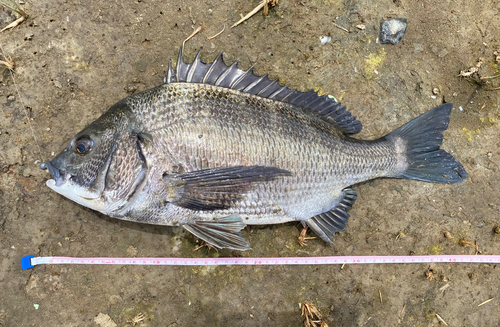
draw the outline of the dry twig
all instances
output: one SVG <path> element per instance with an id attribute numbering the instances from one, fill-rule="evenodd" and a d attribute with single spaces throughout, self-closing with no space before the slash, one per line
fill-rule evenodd
<path id="1" fill-rule="evenodd" d="M 0 64 L 3 65 L 11 71 L 14 71 L 15 67 L 15 64 L 10 56 L 9 57 L 5 57 L 5 61 L 1 61 L 0 59 Z"/>
<path id="2" fill-rule="evenodd" d="M 333 25 L 338 28 L 348 33 L 350 33 L 348 32 L 350 31 L 345 28 L 339 25 L 334 22 L 332 22 Z"/>
<path id="3" fill-rule="evenodd" d="M 478 305 L 478 307 L 490 302 L 495 299 L 493 298 L 491 298 L 487 300 Z"/>
<path id="4" fill-rule="evenodd" d="M 319 311 L 311 304 L 305 302 L 301 304 L 301 316 L 305 316 L 304 326 L 307 327 L 316 327 L 318 326 L 323 327 L 329 327 L 323 319 L 322 321 L 322 317 Z M 315 321 L 314 316 L 316 316 L 316 320 Z"/>
<path id="5" fill-rule="evenodd" d="M 477 243 L 475 244 L 471 243 L 464 239 L 460 239 L 459 242 L 461 244 L 464 246 L 467 246 L 475 248 L 476 252 L 475 253 L 476 256 L 479 252 Z"/>
<path id="6" fill-rule="evenodd" d="M 28 16 L 28 14 L 23 10 L 22 10 L 16 2 L 12 0 L 9 1 L 13 4 L 11 5 L 6 4 L 2 1 L 0 1 L 0 5 L 1 5 L 9 9 L 18 13 L 21 17 L 20 17 L 13 22 L 8 25 L 1 30 L 0 31 L 1 32 L 13 28 L 17 26 L 25 20 Z"/>
<path id="7" fill-rule="evenodd" d="M 306 245 L 307 240 L 310 239 L 314 239 L 317 237 L 306 237 L 306 233 L 308 229 L 308 226 L 306 225 L 301 232 L 298 238 L 298 243 L 302 246 Z"/>
<path id="8" fill-rule="evenodd" d="M 500 78 L 500 74 L 496 75 L 490 76 L 483 76 L 482 75 L 481 80 L 485 80 L 490 79 Z"/>
<path id="9" fill-rule="evenodd" d="M 207 37 L 207 40 L 210 40 L 218 36 L 224 32 L 225 28 L 225 24 L 224 23 L 223 29 L 221 31 L 214 35 L 210 37 Z"/>
<path id="10" fill-rule="evenodd" d="M 209 252 L 212 248 L 213 249 L 217 252 L 218 252 L 218 249 L 216 247 L 209 243 L 203 240 L 202 240 L 200 245 L 196 247 L 193 251 L 197 251 L 204 247 L 208 247 L 207 248 Z"/>
<path id="11" fill-rule="evenodd" d="M 469 68 L 470 69 L 460 71 L 459 77 L 463 77 L 471 78 L 475 77 L 479 77 L 479 71 L 483 63 L 483 58 L 479 58 L 477 63 L 476 65 Z"/>
<path id="12" fill-rule="evenodd" d="M 444 320 L 444 319 L 439 316 L 439 314 L 435 313 L 437 314 L 435 314 L 439 321 L 442 322 L 445 326 L 449 326 L 448 325 Z"/>
<path id="13" fill-rule="evenodd" d="M 140 313 L 138 314 L 130 320 L 126 322 L 129 322 L 133 324 L 133 326 L 135 326 L 145 319 L 145 315 L 144 313 Z"/>
<path id="14" fill-rule="evenodd" d="M 266 15 L 267 17 L 268 11 L 268 7 L 269 5 L 274 6 L 278 4 L 279 0 L 264 0 L 250 12 L 239 20 L 239 21 L 232 25 L 231 28 L 233 28 L 237 26 L 251 17 L 261 9 L 264 8 L 264 15 Z"/>
<path id="15" fill-rule="evenodd" d="M 183 48 L 185 44 L 185 43 L 198 33 L 202 30 L 202 28 L 200 25 L 194 32 L 183 41 Z"/>
<path id="16" fill-rule="evenodd" d="M 432 270 L 430 269 L 428 269 L 425 273 L 426 276 L 428 280 L 432 281 L 435 278 Z"/>
<path id="17" fill-rule="evenodd" d="M 17 26 L 25 20 L 25 18 L 26 17 L 22 16 L 16 20 L 5 27 L 1 30 L 0 31 L 1 32 L 2 32 L 9 29 L 13 28 Z"/>
<path id="18" fill-rule="evenodd" d="M 439 289 L 440 292 L 443 292 L 451 285 L 448 283 L 446 284 Z"/>

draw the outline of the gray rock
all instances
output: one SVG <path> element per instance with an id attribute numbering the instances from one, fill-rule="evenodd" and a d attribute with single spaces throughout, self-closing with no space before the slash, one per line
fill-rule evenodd
<path id="1" fill-rule="evenodd" d="M 380 43 L 391 43 L 395 45 L 400 42 L 404 35 L 407 27 L 407 18 L 395 18 L 390 20 L 382 22 L 379 37 Z"/>

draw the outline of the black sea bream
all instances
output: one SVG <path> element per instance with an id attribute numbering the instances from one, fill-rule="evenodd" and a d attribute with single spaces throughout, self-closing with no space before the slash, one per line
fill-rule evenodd
<path id="1" fill-rule="evenodd" d="M 345 228 L 349 216 L 346 211 L 351 208 L 358 195 L 348 186 L 379 177 L 405 178 L 438 183 L 456 183 L 467 177 L 466 171 L 450 154 L 440 148 L 453 104 L 444 104 L 429 111 L 389 134 L 376 140 L 357 140 L 348 135 L 361 132 L 362 124 L 332 97 L 319 95 L 313 91 L 301 92 L 288 88 L 268 79 L 237 68 L 237 62 L 227 67 L 220 54 L 213 63 L 202 63 L 198 54 L 191 64 L 183 62 L 181 49 L 175 70 L 170 65 L 162 85 L 121 100 L 72 139 L 64 150 L 54 159 L 41 165 L 41 169 L 48 169 L 53 179 L 47 181 L 48 187 L 75 202 L 116 218 L 150 224 L 167 225 L 180 225 L 198 237 L 217 247 L 244 250 L 251 248 L 239 231 L 247 225 L 261 225 L 299 221 L 308 226 L 325 241 L 332 242 L 334 233 Z"/>

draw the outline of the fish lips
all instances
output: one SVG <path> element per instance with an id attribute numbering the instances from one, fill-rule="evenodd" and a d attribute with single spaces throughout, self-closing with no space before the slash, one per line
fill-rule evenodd
<path id="1" fill-rule="evenodd" d="M 55 186 L 60 186 L 64 184 L 68 179 L 72 177 L 72 175 L 61 170 L 53 165 L 52 162 L 48 161 L 49 162 L 42 163 L 39 167 L 43 170 L 48 170 L 51 176 L 55 182 Z"/>
<path id="2" fill-rule="evenodd" d="M 52 179 L 47 180 L 46 185 L 54 191 L 77 203 L 97 211 L 105 213 L 108 207 L 108 203 L 102 199 L 102 190 L 89 189 L 88 187 L 81 186 L 73 181 L 76 176 L 56 167 L 57 163 L 49 161 L 41 164 L 40 168 L 44 170 L 48 170 L 52 178 Z"/>

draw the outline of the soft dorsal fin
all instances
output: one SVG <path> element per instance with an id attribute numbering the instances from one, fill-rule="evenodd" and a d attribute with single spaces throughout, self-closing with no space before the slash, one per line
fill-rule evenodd
<path id="1" fill-rule="evenodd" d="M 269 80 L 268 75 L 258 76 L 253 73 L 253 67 L 245 71 L 238 69 L 238 63 L 237 61 L 229 66 L 224 63 L 222 51 L 213 62 L 209 63 L 202 62 L 200 59 L 201 48 L 192 63 L 187 63 L 182 60 L 183 48 L 181 46 L 175 70 L 172 65 L 170 60 L 168 70 L 164 77 L 164 83 L 200 83 L 229 88 L 250 94 L 278 101 L 282 101 L 309 109 L 315 112 L 337 127 L 343 132 L 349 134 L 359 133 L 362 128 L 361 123 L 343 106 L 333 98 L 326 95 L 320 96 L 314 91 L 302 92 L 290 89 L 286 86 L 279 85 L 278 80 Z"/>

